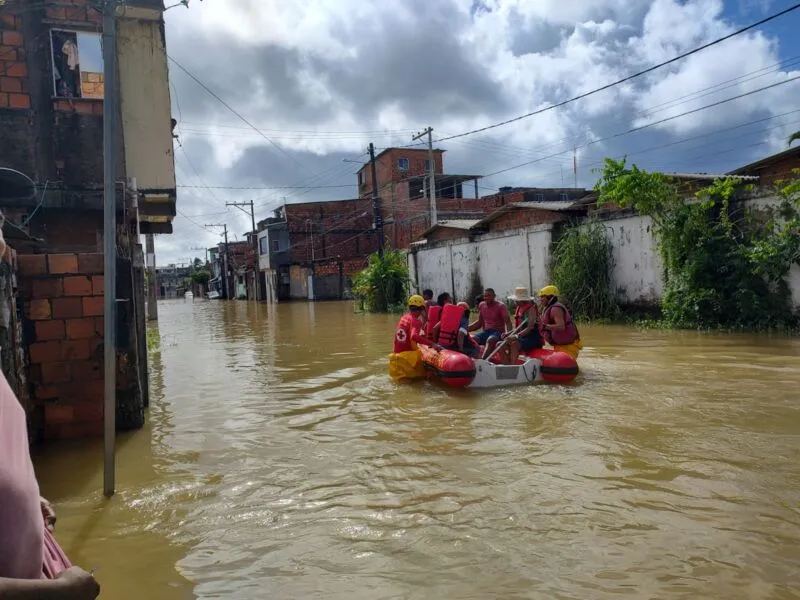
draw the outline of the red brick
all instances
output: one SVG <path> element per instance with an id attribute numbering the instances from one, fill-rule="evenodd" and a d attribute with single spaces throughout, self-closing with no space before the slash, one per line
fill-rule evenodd
<path id="1" fill-rule="evenodd" d="M 17 259 L 19 274 L 23 276 L 30 276 L 43 275 L 47 273 L 47 264 L 45 255 L 19 254 Z"/>
<path id="2" fill-rule="evenodd" d="M 71 277 L 65 277 L 63 282 L 64 296 L 86 296 L 92 294 L 92 283 L 88 276 L 73 276 Z"/>
<path id="3" fill-rule="evenodd" d="M 74 112 L 81 114 L 94 114 L 93 105 L 92 107 L 93 102 L 82 101 L 73 103 L 73 108 Z"/>
<path id="4" fill-rule="evenodd" d="M 4 73 L 7 77 L 20 78 L 25 78 L 28 76 L 27 65 L 23 62 L 17 62 L 7 63 Z"/>
<path id="5" fill-rule="evenodd" d="M 82 339 L 78 340 L 68 340 L 61 343 L 61 356 L 62 360 L 73 361 L 88 360 L 90 356 L 90 343 L 88 339 Z"/>
<path id="6" fill-rule="evenodd" d="M 50 301 L 45 299 L 34 299 L 29 302 L 27 306 L 27 315 L 29 319 L 36 321 L 50 319 L 52 315 Z"/>
<path id="7" fill-rule="evenodd" d="M 102 274 L 104 271 L 104 255 L 101 253 L 87 253 L 85 254 L 78 254 L 78 269 L 80 273 L 93 274 Z"/>
<path id="8" fill-rule="evenodd" d="M 93 102 L 93 114 L 100 116 L 102 116 L 104 111 L 102 102 Z"/>
<path id="9" fill-rule="evenodd" d="M 66 9 L 63 7 L 48 7 L 46 10 L 46 16 L 48 19 L 59 20 L 66 20 Z"/>
<path id="10" fill-rule="evenodd" d="M 48 424 L 56 424 L 69 423 L 74 420 L 74 410 L 72 406 L 63 404 L 53 404 L 45 404 L 45 422 Z"/>
<path id="11" fill-rule="evenodd" d="M 30 98 L 27 94 L 22 94 L 11 93 L 9 96 L 9 107 L 15 109 L 30 109 L 31 105 Z"/>
<path id="12" fill-rule="evenodd" d="M 43 279 L 33 280 L 31 292 L 33 297 L 41 299 L 42 298 L 55 298 L 63 295 L 63 286 L 61 278 L 51 278 L 49 279 Z"/>
<path id="13" fill-rule="evenodd" d="M 104 341 L 102 337 L 97 338 L 90 339 L 90 353 L 93 357 L 98 358 L 102 357 L 104 351 L 103 348 Z"/>
<path id="14" fill-rule="evenodd" d="M 13 61 L 17 60 L 17 48 L 9 46 L 0 45 L 0 60 L 9 61 Z M 2 32 L 0 32 L 0 37 L 2 36 Z"/>
<path id="15" fill-rule="evenodd" d="M 102 296 L 104 293 L 104 276 L 96 275 L 91 278 L 92 288 L 92 294 L 96 296 Z"/>
<path id="16" fill-rule="evenodd" d="M 93 297 L 85 297 L 82 299 L 83 305 L 83 314 L 86 316 L 102 316 L 104 313 L 104 298 L 100 296 Z"/>
<path id="17" fill-rule="evenodd" d="M 0 93 L 0 108 L 8 108 L 9 106 L 9 95 L 5 93 Z"/>
<path id="18" fill-rule="evenodd" d="M 75 381 L 65 384 L 59 385 L 59 395 L 61 400 L 66 401 L 78 402 L 91 401 L 98 401 L 102 403 L 104 396 L 104 379 L 99 380 L 85 381 Z"/>
<path id="19" fill-rule="evenodd" d="M 41 400 L 52 400 L 58 398 L 58 391 L 57 387 L 53 386 L 48 386 L 36 385 L 34 392 L 34 398 Z"/>
<path id="20" fill-rule="evenodd" d="M 73 405 L 75 417 L 75 421 L 81 423 L 91 422 L 92 423 L 103 422 L 104 414 L 104 406 L 102 402 L 81 402 Z"/>
<path id="21" fill-rule="evenodd" d="M 61 340 L 65 338 L 65 328 L 64 321 L 60 320 L 48 320 L 46 321 L 40 321 L 35 324 L 36 337 L 36 341 L 42 341 Z"/>
<path id="22" fill-rule="evenodd" d="M 84 339 L 88 339 L 95 336 L 95 318 L 81 318 L 79 319 L 70 319 L 66 321 L 66 337 L 71 340 Z"/>
<path id="23" fill-rule="evenodd" d="M 22 92 L 22 84 L 21 80 L 15 77 L 0 77 L 0 92 L 9 93 L 9 94 L 13 93 L 18 94 Z"/>
<path id="24" fill-rule="evenodd" d="M 102 368 L 102 361 L 95 359 L 90 360 L 70 362 L 70 367 L 71 373 L 74 381 L 90 381 L 104 378 L 104 372 Z"/>
<path id="25" fill-rule="evenodd" d="M 34 364 L 40 364 L 48 362 L 56 362 L 61 360 L 61 342 L 57 341 L 47 341 L 43 342 L 38 342 L 30 345 L 29 350 L 30 362 Z"/>
<path id="26" fill-rule="evenodd" d="M 95 330 L 97 334 L 98 335 L 102 337 L 104 334 L 104 317 L 96 317 L 95 320 Z"/>
<path id="27" fill-rule="evenodd" d="M 66 7 L 66 13 L 65 18 L 69 21 L 78 21 L 80 22 L 88 20 L 86 17 L 87 13 L 85 8 L 81 6 L 72 6 L 70 7 Z"/>
<path id="28" fill-rule="evenodd" d="M 53 300 L 52 301 L 52 317 L 59 319 L 70 319 L 79 318 L 83 316 L 82 302 L 81 298 L 58 298 Z"/>
<path id="29" fill-rule="evenodd" d="M 23 46 L 23 38 L 22 34 L 16 31 L 9 31 L 7 30 L 2 33 L 2 41 L 3 45 L 12 46 Z"/>
<path id="30" fill-rule="evenodd" d="M 42 374 L 42 383 L 45 385 L 49 385 L 69 382 L 71 379 L 70 368 L 68 363 L 64 362 L 46 362 L 41 364 Z"/>
<path id="31" fill-rule="evenodd" d="M 51 274 L 78 273 L 78 266 L 77 255 L 73 254 L 50 254 L 48 257 L 48 269 Z"/>
<path id="32" fill-rule="evenodd" d="M 4 25 L 6 29 L 17 29 L 17 23 L 14 15 L 9 14 L 5 15 L 0 15 L 0 22 Z"/>

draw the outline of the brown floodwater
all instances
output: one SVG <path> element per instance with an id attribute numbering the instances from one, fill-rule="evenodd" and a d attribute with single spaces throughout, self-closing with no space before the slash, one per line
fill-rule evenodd
<path id="1" fill-rule="evenodd" d="M 194 299 L 160 303 L 159 348 L 151 353 L 152 400 L 146 428 L 119 437 L 116 497 L 102 499 L 102 442 L 51 445 L 34 452 L 43 493 L 54 502 L 59 516 L 56 535 L 74 562 L 95 571 L 107 600 L 210 598 L 238 599 L 539 598 L 800 599 L 800 339 L 647 331 L 618 327 L 585 327 L 580 377 L 575 384 L 456 393 L 427 382 L 395 386 L 385 374 L 396 316 L 355 314 L 352 303 L 292 303 L 273 306 Z"/>

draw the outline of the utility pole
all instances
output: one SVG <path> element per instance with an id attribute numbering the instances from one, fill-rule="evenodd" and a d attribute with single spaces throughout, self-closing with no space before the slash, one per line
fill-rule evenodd
<path id="1" fill-rule="evenodd" d="M 157 301 L 157 277 L 153 234 L 145 234 L 146 254 L 147 261 L 146 265 L 148 276 L 147 303 L 147 319 L 151 321 L 158 319 Z"/>
<path id="2" fill-rule="evenodd" d="M 373 143 L 369 143 L 369 151 L 371 168 L 372 188 L 372 197 L 374 224 L 378 240 L 378 255 L 382 258 L 384 254 L 384 243 L 383 222 L 378 188 L 376 168 L 376 163 Z"/>
<path id="3" fill-rule="evenodd" d="M 249 207 L 249 214 L 251 218 L 252 230 L 253 234 L 251 242 L 253 248 L 254 266 L 253 264 L 254 274 L 253 283 L 255 299 L 260 301 L 260 292 L 257 274 L 259 270 L 258 267 L 258 259 L 259 255 L 258 250 L 258 244 L 255 220 L 254 215 L 254 204 L 252 200 L 248 202 L 226 202 L 226 206 L 233 206 L 248 214 L 246 207 Z"/>
<path id="4" fill-rule="evenodd" d="M 103 135 L 104 180 L 104 366 L 104 496 L 111 497 L 115 492 L 116 401 L 116 262 L 117 237 L 116 232 L 116 153 L 117 97 L 116 12 L 117 0 L 106 0 L 103 8 L 102 47 L 104 70 Z"/>
<path id="5" fill-rule="evenodd" d="M 206 224 L 205 227 L 223 227 L 224 231 L 223 267 L 222 270 L 223 287 L 226 299 L 230 299 L 228 280 L 228 239 L 227 224 Z"/>
<path id="6" fill-rule="evenodd" d="M 426 135 L 428 136 L 429 175 L 428 191 L 430 203 L 430 228 L 438 223 L 437 213 L 436 200 L 435 175 L 435 167 L 433 155 L 432 134 L 433 129 L 429 126 L 427 129 L 412 137 L 412 141 L 419 139 Z"/>

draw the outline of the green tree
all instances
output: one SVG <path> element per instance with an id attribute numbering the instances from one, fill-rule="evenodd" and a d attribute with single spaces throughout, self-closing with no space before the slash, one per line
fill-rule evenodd
<path id="1" fill-rule="evenodd" d="M 791 146 L 794 141 L 796 141 L 800 140 L 800 131 L 797 131 L 790 135 L 787 141 L 787 146 Z"/>
<path id="2" fill-rule="evenodd" d="M 194 271 L 191 275 L 191 281 L 203 287 L 207 286 L 211 278 L 211 273 L 207 270 L 202 269 Z"/>

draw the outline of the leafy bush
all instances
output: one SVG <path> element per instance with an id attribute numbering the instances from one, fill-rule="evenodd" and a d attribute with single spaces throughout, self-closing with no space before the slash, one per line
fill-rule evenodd
<path id="1" fill-rule="evenodd" d="M 787 328 L 797 326 L 787 279 L 792 264 L 800 264 L 800 171 L 796 171 L 794 180 L 779 183 L 775 191 L 780 203 L 777 208 L 758 211 L 744 208 L 737 194 L 748 187 L 731 178 L 718 179 L 710 186 L 696 193 L 692 202 L 684 199 L 677 184 L 665 175 L 625 167 L 625 161 L 607 160 L 597 187 L 600 203 L 612 203 L 621 207 L 630 207 L 652 218 L 664 267 L 665 292 L 662 302 L 663 316 L 673 326 L 691 328 L 720 327 L 742 329 Z"/>
<path id="2" fill-rule="evenodd" d="M 591 221 L 583 224 L 573 224 L 566 229 L 554 245 L 551 266 L 551 278 L 562 296 L 567 299 L 575 316 L 579 318 L 591 319 L 608 318 L 616 315 L 618 308 L 612 286 L 612 271 L 614 266 L 611 243 L 601 222 Z"/>
<path id="3" fill-rule="evenodd" d="M 370 312 L 388 312 L 400 309 L 405 306 L 410 282 L 406 255 L 403 251 L 391 250 L 386 250 L 381 258 L 377 253 L 370 255 L 367 267 L 353 276 L 353 293 L 359 301 L 361 309 Z"/>

